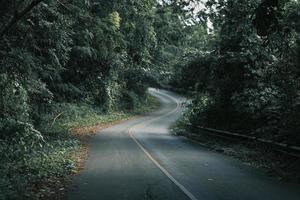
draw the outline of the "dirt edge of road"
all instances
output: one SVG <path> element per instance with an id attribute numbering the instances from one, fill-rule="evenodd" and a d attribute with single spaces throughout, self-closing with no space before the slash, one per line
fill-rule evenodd
<path id="1" fill-rule="evenodd" d="M 91 139 L 92 140 L 97 134 L 101 134 L 101 131 L 105 129 L 113 126 L 142 116 L 146 113 L 152 112 L 160 107 L 158 99 L 150 95 L 147 103 L 138 107 L 133 111 L 128 111 L 128 113 L 121 113 L 123 114 L 116 113 L 111 116 L 104 116 L 104 118 L 99 118 L 100 121 L 94 123 L 93 118 L 92 121 L 95 125 L 90 125 L 87 123 L 81 123 L 82 125 L 77 124 L 68 128 L 68 132 L 74 140 L 77 140 L 79 144 L 79 148 L 74 151 L 70 156 L 70 162 L 74 163 L 72 169 L 68 170 L 68 174 L 61 175 L 63 176 L 54 175 L 45 179 L 41 180 L 33 185 L 32 189 L 36 196 L 34 199 L 57 200 L 62 200 L 67 199 L 67 195 L 72 188 L 73 184 L 74 178 L 80 174 L 85 167 L 86 160 L 88 159 Z M 28 198 L 32 200 L 32 197 Z"/>
<path id="2" fill-rule="evenodd" d="M 43 193 L 43 199 L 48 200 L 62 200 L 67 199 L 67 195 L 72 186 L 73 181 L 76 176 L 80 174 L 80 172 L 84 169 L 86 161 L 89 155 L 89 148 L 91 139 L 98 133 L 102 131 L 102 130 L 123 122 L 136 118 L 138 116 L 129 116 L 129 117 L 111 122 L 105 123 L 99 125 L 93 126 L 88 126 L 77 128 L 70 128 L 69 133 L 71 134 L 80 142 L 81 146 L 79 150 L 75 152 L 71 159 L 75 161 L 75 166 L 71 173 L 65 176 L 59 178 L 55 177 L 56 178 L 50 178 L 40 183 L 39 188 L 47 188 L 50 190 Z"/>

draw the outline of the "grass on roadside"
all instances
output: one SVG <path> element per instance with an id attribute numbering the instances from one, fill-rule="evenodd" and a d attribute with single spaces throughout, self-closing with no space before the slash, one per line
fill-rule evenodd
<path id="1" fill-rule="evenodd" d="M 154 97 L 148 96 L 144 103 L 137 106 L 135 110 L 126 112 L 112 112 L 105 114 L 99 109 L 87 104 L 55 104 L 52 110 L 49 114 L 45 115 L 40 127 L 44 140 L 41 145 L 22 146 L 22 142 L 16 143 L 8 141 L 0 140 L 0 154 L 1 158 L 0 169 L 0 200 L 15 199 L 63 199 L 66 192 L 72 180 L 72 178 L 84 165 L 84 161 L 87 155 L 87 147 L 89 139 L 98 131 L 120 121 L 129 119 L 134 116 L 141 113 L 148 112 L 159 106 L 158 103 Z M 23 147 L 26 147 L 27 151 L 23 151 Z"/>

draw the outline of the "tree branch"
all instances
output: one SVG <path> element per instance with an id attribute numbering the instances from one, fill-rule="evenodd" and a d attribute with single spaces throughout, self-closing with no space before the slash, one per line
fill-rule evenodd
<path id="1" fill-rule="evenodd" d="M 31 2 L 23 11 L 19 12 L 18 13 L 17 9 L 14 15 L 8 24 L 1 30 L 0 35 L 0 39 L 17 23 L 28 13 L 35 7 L 44 0 L 35 0 Z"/>

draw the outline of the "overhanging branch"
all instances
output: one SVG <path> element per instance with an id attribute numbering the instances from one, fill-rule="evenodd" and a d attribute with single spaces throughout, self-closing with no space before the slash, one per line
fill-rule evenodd
<path id="1" fill-rule="evenodd" d="M 25 9 L 20 12 L 17 9 L 14 15 L 8 24 L 1 30 L 0 35 L 0 39 L 17 23 L 28 13 L 35 7 L 44 0 L 35 0 L 31 2 Z"/>

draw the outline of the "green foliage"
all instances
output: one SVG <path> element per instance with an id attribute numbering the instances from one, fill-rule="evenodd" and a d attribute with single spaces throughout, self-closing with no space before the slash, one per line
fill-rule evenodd
<path id="1" fill-rule="evenodd" d="M 123 113 L 145 111 L 145 102 L 150 103 L 145 91 L 149 84 L 157 83 L 159 76 L 153 76 L 152 70 L 158 75 L 157 67 L 152 62 L 157 46 L 156 32 L 154 25 L 156 1 L 152 0 L 117 1 L 85 0 L 61 1 L 51 0 L 41 1 L 27 0 L 23 1 L 15 0 L 8 1 L 0 0 L 0 107 L 0 156 L 6 158 L 0 165 L 0 199 L 11 199 L 20 198 L 27 194 L 29 199 L 34 196 L 31 190 L 32 184 L 53 175 L 62 176 L 70 171 L 74 163 L 70 160 L 70 156 L 79 146 L 78 142 L 68 135 L 67 128 L 89 125 L 95 125 L 100 122 L 109 122 L 129 117 Z"/>
<path id="2" fill-rule="evenodd" d="M 24 144 L 22 139 L 20 139 L 21 144 L 14 141 L 9 142 L 5 141 L 0 141 L 0 156 L 1 154 L 0 173 L 1 177 L 0 182 L 0 199 L 39 199 L 41 198 L 38 193 L 34 190 L 33 185 L 38 183 L 43 180 L 48 178 L 61 177 L 65 176 L 70 173 L 73 168 L 75 167 L 74 162 L 71 158 L 75 151 L 79 148 L 79 144 L 76 140 L 66 137 L 55 138 L 47 137 L 42 146 L 30 145 Z M 24 141 L 28 141 L 28 139 Z"/>
<path id="3" fill-rule="evenodd" d="M 81 145 L 77 139 L 68 132 L 69 129 L 100 125 L 104 125 L 129 118 L 136 114 L 150 111 L 159 105 L 155 98 L 148 95 L 141 99 L 136 99 L 135 109 L 127 112 L 115 112 L 105 113 L 98 107 L 89 104 L 59 103 L 52 104 L 47 113 L 43 115 L 39 126 L 38 127 L 44 135 L 32 128 L 32 125 L 23 123 L 17 124 L 14 122 L 14 133 L 18 132 L 18 137 L 15 137 L 10 140 L 0 140 L 0 154 L 1 158 L 0 169 L 0 199 L 43 199 L 43 188 L 35 187 L 48 179 L 64 178 L 70 174 L 76 169 L 74 158 L 74 153 L 78 151 Z"/>
<path id="4" fill-rule="evenodd" d="M 189 57 L 191 61 L 179 62 L 180 73 L 175 74 L 173 85 L 194 91 L 195 95 L 186 115 L 187 122 L 197 125 L 248 133 L 252 132 L 259 136 L 284 142 L 296 144 L 300 142 L 298 134 L 299 130 L 298 116 L 299 110 L 299 92 L 300 88 L 299 81 L 299 36 L 298 9 L 300 5 L 298 1 L 239 1 L 234 0 L 224 1 L 212 1 L 206 2 L 206 11 L 199 14 L 203 19 L 210 20 L 213 24 L 214 28 L 211 36 L 207 37 L 209 45 L 208 52 Z"/>
<path id="5" fill-rule="evenodd" d="M 29 113 L 28 114 L 29 108 L 27 104 L 28 100 L 28 94 L 24 87 L 16 80 L 9 78 L 9 76 L 5 73 L 4 73 L 0 75 L 1 77 L 1 81 L 0 85 L 2 94 L 1 97 L 2 98 L 1 105 L 1 117 L 2 119 L 6 119 L 10 118 L 12 119 L 25 121 L 28 119 Z"/>
<path id="6" fill-rule="evenodd" d="M 196 1 L 174 0 L 170 1 L 136 0 L 126 1 L 80 0 L 66 1 L 0 0 L 0 87 L 1 91 L 0 104 L 0 144 L 1 154 L 5 155 L 8 163 L 16 164 L 16 179 L 11 178 L 9 169 L 2 165 L 5 184 L 14 185 L 4 193 L 13 199 L 14 191 L 21 191 L 38 179 L 27 177 L 21 172 L 22 167 L 28 171 L 45 171 L 45 177 L 54 171 L 58 171 L 68 164 L 69 153 L 76 149 L 68 148 L 61 156 L 65 161 L 56 156 L 55 149 L 59 150 L 75 141 L 68 137 L 66 128 L 88 125 L 95 125 L 100 121 L 105 122 L 128 117 L 121 111 L 130 112 L 146 111 L 143 105 L 147 103 L 156 104 L 146 95 L 146 89 L 149 85 L 156 86 L 170 85 L 193 94 L 193 99 L 184 118 L 184 123 L 256 134 L 267 138 L 299 145 L 300 83 L 300 44 L 299 1 L 287 0 L 206 0 L 203 10 L 194 9 Z M 42 163 L 54 168 L 52 172 L 47 172 L 48 168 Z M 43 153 L 50 157 L 45 162 Z M 56 167 L 52 166 L 54 161 L 60 164 Z M 31 168 L 33 163 L 39 166 Z M 22 184 L 13 184 L 19 180 Z M 23 10 L 28 11 L 20 16 Z"/>
<path id="7" fill-rule="evenodd" d="M 74 1 L 60 2 L 52 0 L 47 0 L 35 5 L 4 34 L 3 38 L 0 42 L 1 49 L 0 53 L 1 77 L 0 83 L 2 95 L 0 104 L 1 108 L 1 137 L 4 137 L 4 130 L 8 130 L 7 124 L 13 127 L 12 120 L 39 126 L 43 117 L 53 102 L 81 102 L 92 103 L 99 106 L 102 110 L 109 111 L 126 108 L 133 108 L 138 103 L 128 103 L 132 106 L 121 106 L 117 104 L 126 104 L 127 100 L 131 101 L 126 93 L 130 93 L 130 96 L 144 96 L 148 81 L 152 82 L 158 80 L 149 78 L 149 73 L 145 72 L 151 70 L 152 53 L 156 45 L 156 34 L 154 28 L 154 18 L 155 2 L 151 0 L 147 1 L 133 1 L 129 3 L 114 1 L 110 2 L 98 1 Z M 15 10 L 23 10 L 29 7 L 33 1 L 19 1 L 15 0 L 10 4 L 3 3 L 3 12 L 1 12 L 1 24 L 5 28 L 9 23 L 10 18 L 14 18 Z"/>

